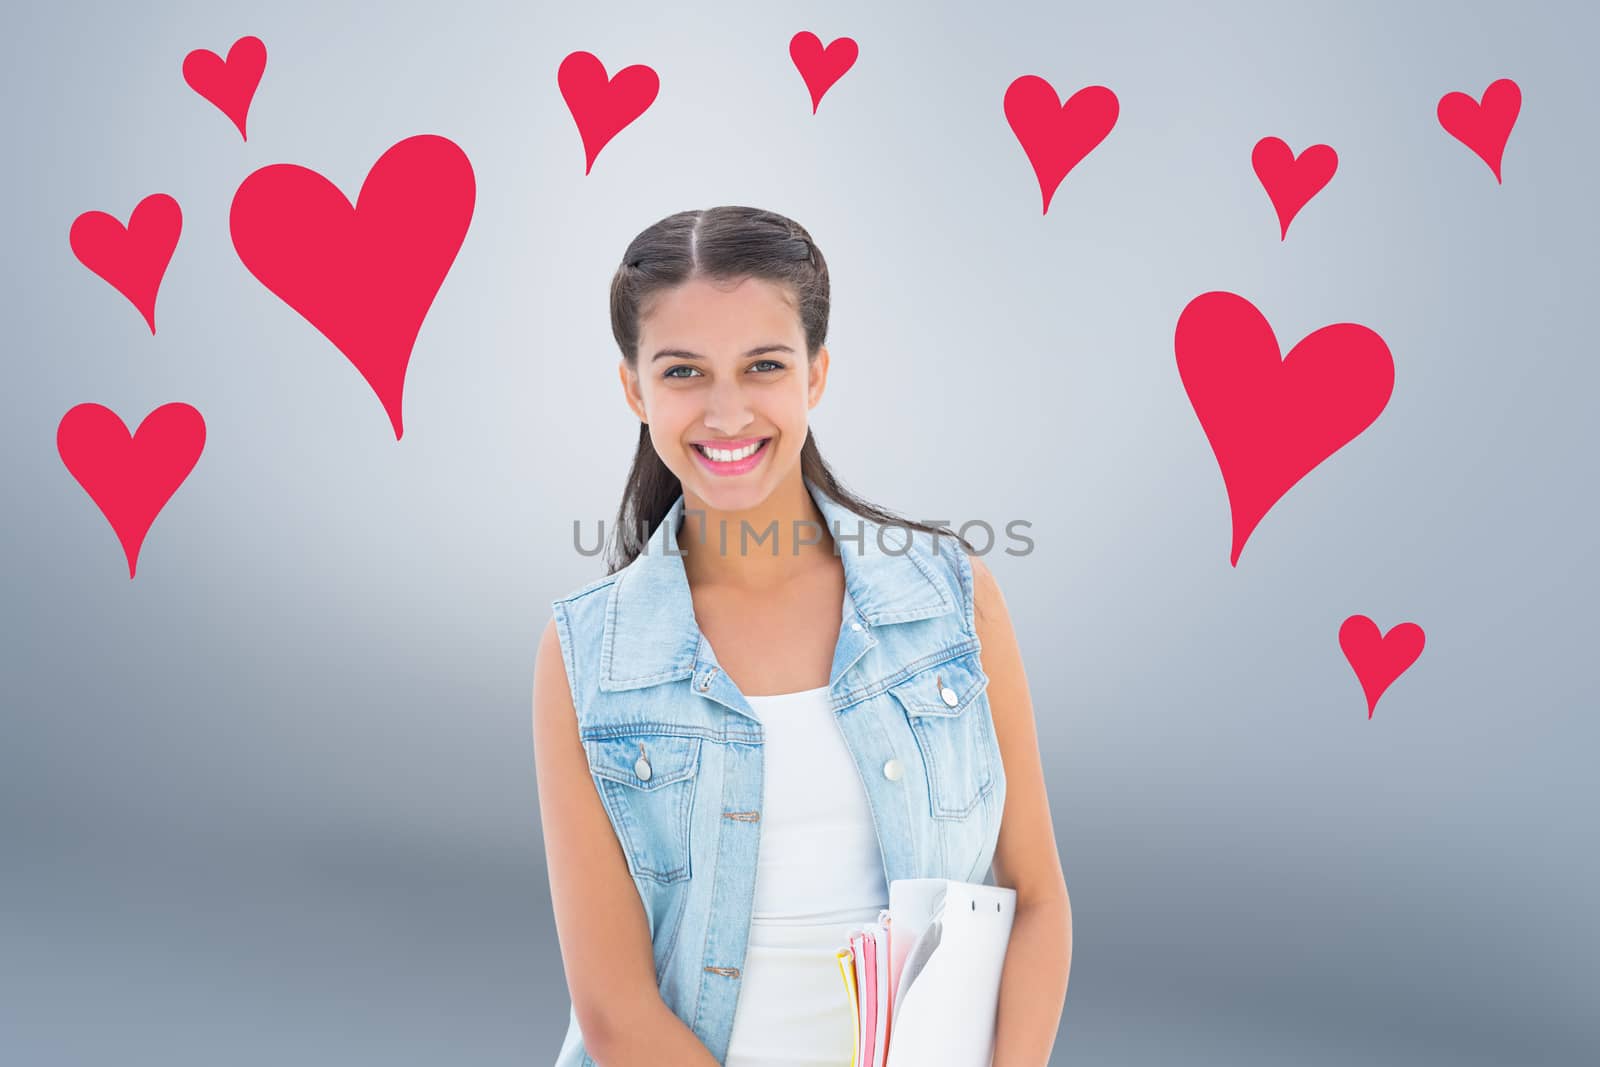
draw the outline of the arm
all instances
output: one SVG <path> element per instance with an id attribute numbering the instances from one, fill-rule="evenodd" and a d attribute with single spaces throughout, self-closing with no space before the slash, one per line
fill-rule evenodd
<path id="1" fill-rule="evenodd" d="M 1043 1067 L 1048 1063 L 1059 1026 L 1069 977 L 1072 941 L 1070 904 L 1058 853 L 1038 747 L 1034 715 L 1019 648 L 1000 589 L 988 567 L 977 557 L 969 557 L 973 568 L 975 623 L 981 646 L 981 665 L 991 681 L 987 690 L 1007 782 L 1007 796 L 993 862 L 996 884 L 1017 890 L 1017 907 L 1001 978 L 993 1067 Z"/>
<path id="2" fill-rule="evenodd" d="M 659 996 L 648 920 L 621 847 L 595 787 L 581 740 L 554 619 L 550 620 L 541 639 L 534 672 L 533 725 L 538 792 L 552 901 L 566 981 L 587 1051 L 603 1067 L 665 1063 L 716 1067 L 716 1061 L 698 1038 Z"/>
<path id="3" fill-rule="evenodd" d="M 585 1046 L 599 1067 L 657 1067 L 662 1064 L 683 1065 L 687 1067 L 721 1067 L 698 1037 L 658 996 L 641 1005 L 636 1014 L 622 1016 L 599 1044 Z"/>

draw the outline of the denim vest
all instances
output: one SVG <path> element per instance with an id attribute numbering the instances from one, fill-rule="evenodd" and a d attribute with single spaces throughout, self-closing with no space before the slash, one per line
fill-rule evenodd
<path id="1" fill-rule="evenodd" d="M 652 936 L 657 985 L 663 1000 L 722 1063 L 730 1042 L 754 900 L 763 797 L 763 727 L 757 714 L 717 662 L 696 621 L 678 539 L 686 505 L 681 494 L 640 555 L 620 570 L 552 603 L 582 740 L 594 781 L 641 898 Z M 826 520 L 845 571 L 845 597 L 829 683 L 835 719 L 859 773 L 878 836 L 886 879 L 939 877 L 993 884 L 991 866 L 1007 790 L 975 634 L 971 561 L 953 538 L 876 523 L 849 511 L 805 478 L 805 485 Z M 592 1067 L 574 1010 L 554 1067 Z M 703 516 L 691 515 L 685 528 L 689 545 L 711 543 Z"/>

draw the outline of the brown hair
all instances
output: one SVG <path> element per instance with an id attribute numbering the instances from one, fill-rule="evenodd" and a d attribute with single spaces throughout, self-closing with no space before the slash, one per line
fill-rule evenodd
<path id="1" fill-rule="evenodd" d="M 672 214 L 647 228 L 630 242 L 611 284 L 610 303 L 613 334 L 630 369 L 638 370 L 640 320 L 653 294 L 697 277 L 729 282 L 754 277 L 785 285 L 792 292 L 805 336 L 808 365 L 826 340 L 830 306 L 830 287 L 827 263 L 803 226 L 775 212 L 740 206 L 721 206 Z M 682 490 L 681 483 L 655 452 L 647 424 L 641 423 L 636 451 L 628 475 L 608 554 L 609 574 L 624 568 L 638 556 L 643 542 L 653 535 Z M 823 458 L 809 427 L 801 457 L 802 476 L 846 508 L 868 520 L 954 538 L 972 555 L 973 544 L 947 528 L 911 521 L 869 503 L 843 487 Z"/>

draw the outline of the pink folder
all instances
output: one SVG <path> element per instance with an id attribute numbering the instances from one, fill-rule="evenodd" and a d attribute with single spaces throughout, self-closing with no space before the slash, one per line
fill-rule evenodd
<path id="1" fill-rule="evenodd" d="M 855 1060 L 855 1067 L 867 1067 L 870 1061 L 866 1054 L 870 1040 L 864 994 L 866 983 L 867 969 L 865 965 L 865 931 L 857 930 L 850 935 L 849 941 L 852 952 L 855 982 L 855 993 L 860 1004 L 859 1017 L 859 1030 Z"/>
<path id="2" fill-rule="evenodd" d="M 869 954 L 874 958 L 873 979 L 877 1025 L 875 1029 L 875 1042 L 872 1052 L 871 1067 L 884 1067 L 886 1061 L 888 1042 L 890 1035 L 888 945 L 885 929 L 879 924 L 869 928 Z"/>
<path id="3" fill-rule="evenodd" d="M 863 936 L 864 964 L 866 983 L 863 992 L 865 1021 L 863 1027 L 864 1045 L 861 1063 L 865 1066 L 876 1063 L 875 1057 L 878 1046 L 878 963 L 876 953 L 876 939 L 869 933 Z"/>

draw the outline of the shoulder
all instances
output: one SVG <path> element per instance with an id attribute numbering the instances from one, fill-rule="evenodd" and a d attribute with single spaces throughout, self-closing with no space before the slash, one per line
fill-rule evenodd
<path id="1" fill-rule="evenodd" d="M 610 590 L 621 575 L 621 571 L 587 583 L 551 601 L 551 618 L 547 621 L 541 641 L 541 653 L 550 660 L 559 660 L 565 667 L 566 679 L 573 693 L 581 692 L 582 661 L 588 658 L 596 647 L 603 630 Z"/>
<path id="2" fill-rule="evenodd" d="M 969 556 L 972 575 L 973 595 L 976 626 L 981 633 L 990 622 L 1006 619 L 1006 607 L 997 579 L 980 556 Z"/>
<path id="3" fill-rule="evenodd" d="M 980 556 L 970 555 L 957 545 L 957 552 L 966 560 L 974 590 L 974 594 L 979 600 L 996 598 L 999 594 L 998 584 L 991 570 Z"/>
<path id="4" fill-rule="evenodd" d="M 618 572 L 595 579 L 553 600 L 552 605 L 570 605 L 599 591 L 608 588 L 618 580 L 623 571 Z"/>
<path id="5" fill-rule="evenodd" d="M 996 577 L 980 555 L 968 552 L 958 540 L 947 537 L 940 539 L 940 554 L 952 571 L 969 627 L 981 638 L 986 628 L 1006 617 L 1005 603 Z"/>
<path id="6" fill-rule="evenodd" d="M 962 612 L 967 630 L 975 633 L 975 624 L 988 607 L 992 613 L 992 604 L 998 593 L 992 573 L 980 556 L 972 554 L 954 536 L 942 535 L 933 540 L 934 549 L 929 554 L 943 571 L 951 592 L 956 598 Z"/>
<path id="7" fill-rule="evenodd" d="M 563 641 L 570 641 L 575 629 L 585 630 L 602 622 L 609 599 L 609 591 L 626 571 L 624 570 L 591 581 L 551 601 L 553 623 L 559 628 Z"/>

